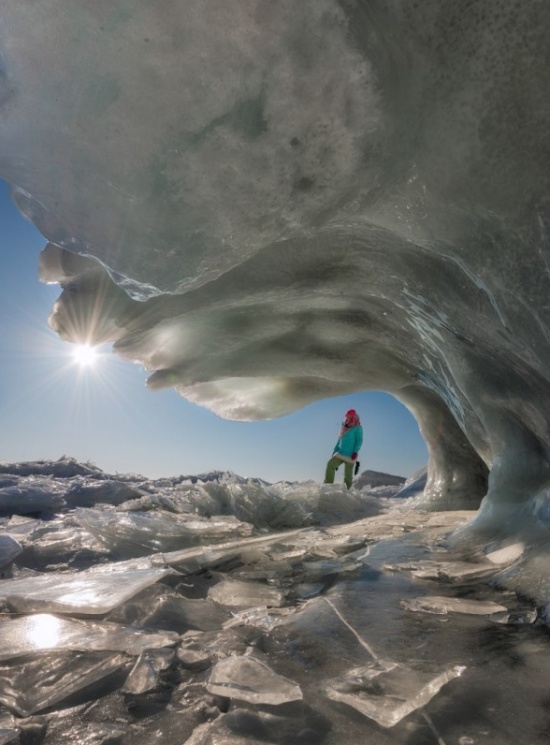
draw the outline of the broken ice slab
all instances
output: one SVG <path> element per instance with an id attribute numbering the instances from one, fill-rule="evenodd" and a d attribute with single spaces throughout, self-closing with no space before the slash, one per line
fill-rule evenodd
<path id="1" fill-rule="evenodd" d="M 122 689 L 123 692 L 138 695 L 150 692 L 158 688 L 160 679 L 159 674 L 169 668 L 173 661 L 175 654 L 174 650 L 166 649 L 157 649 L 153 650 L 144 650 L 140 655 L 129 675 Z"/>
<path id="2" fill-rule="evenodd" d="M 209 589 L 208 594 L 209 598 L 224 606 L 243 608 L 261 606 L 279 606 L 283 603 L 284 597 L 284 593 L 277 589 L 257 582 L 245 582 L 237 580 L 228 579 L 224 579 Z"/>
<path id="3" fill-rule="evenodd" d="M 221 517 L 214 519 L 199 519 L 195 516 L 179 515 L 163 512 L 118 512 L 110 510 L 95 510 L 81 507 L 75 513 L 77 520 L 94 536 L 120 556 L 128 557 L 145 555 L 152 552 L 168 552 L 196 545 L 202 541 L 219 541 L 237 537 L 250 536 L 253 526 L 238 521 L 233 516 Z"/>
<path id="4" fill-rule="evenodd" d="M 87 653 L 68 653 L 36 658 L 32 660 L 15 663 L 5 663 L 0 666 L 0 701 L 9 709 L 24 717 L 52 707 L 69 699 L 73 705 L 101 696 L 113 688 L 121 685 L 126 677 L 131 664 L 128 658 L 123 654 Z"/>
<path id="5" fill-rule="evenodd" d="M 241 655 L 228 657 L 217 662 L 212 670 L 206 688 L 212 694 L 257 704 L 279 705 L 292 701 L 301 700 L 303 696 L 301 689 L 295 682 L 277 674 L 263 662 L 253 657 Z"/>
<path id="6" fill-rule="evenodd" d="M 0 535 L 0 568 L 7 566 L 9 564 L 22 552 L 23 548 L 19 542 L 7 535 Z"/>
<path id="7" fill-rule="evenodd" d="M 215 721 L 195 728 L 192 736 L 184 745 L 322 745 L 332 728 L 331 724 L 325 717 L 302 702 L 285 705 L 284 714 L 279 714 L 272 711 L 263 711 L 255 707 L 234 705 L 228 713 L 217 717 Z"/>
<path id="8" fill-rule="evenodd" d="M 466 667 L 459 665 L 454 665 L 440 672 L 424 669 L 416 669 L 389 661 L 379 660 L 366 666 L 353 669 L 346 674 L 330 682 L 325 689 L 329 698 L 346 704 L 385 728 L 392 727 L 412 712 L 426 705 L 440 690 L 449 681 L 461 675 Z"/>
<path id="9" fill-rule="evenodd" d="M 393 572 L 402 572 L 406 571 L 415 572 L 422 571 L 434 578 L 438 578 L 438 573 L 441 563 L 429 560 L 420 560 L 416 561 L 412 561 L 395 563 L 385 563 L 381 566 L 383 570 Z"/>
<path id="10" fill-rule="evenodd" d="M 481 562 L 451 561 L 440 564 L 436 571 L 436 576 L 434 577 L 431 568 L 426 571 L 421 568 L 413 573 L 413 576 L 419 578 L 432 578 L 448 580 L 452 582 L 465 581 L 479 579 L 484 579 L 495 574 L 496 566 L 490 562 Z"/>
<path id="11" fill-rule="evenodd" d="M 123 482 L 112 480 L 106 480 L 91 483 L 84 479 L 82 479 L 73 484 L 65 496 L 68 508 L 92 506 L 98 504 L 102 504 L 119 505 L 128 500 L 137 499 L 145 495 L 144 491 L 138 487 Z"/>
<path id="12" fill-rule="evenodd" d="M 438 596 L 424 596 L 408 600 L 402 600 L 401 605 L 408 610 L 437 614 L 458 613 L 476 615 L 489 615 L 502 612 L 507 611 L 506 607 L 497 603 L 491 601 L 457 598 Z"/>
<path id="13" fill-rule="evenodd" d="M 210 733 L 214 726 L 211 721 L 206 723 L 200 724 L 193 730 L 193 732 L 190 737 L 186 739 L 183 745 L 212 745 L 212 738 L 210 737 Z M 232 745 L 230 742 L 228 745 Z"/>
<path id="14" fill-rule="evenodd" d="M 191 629 L 196 629 L 204 631 L 219 629 L 230 616 L 229 610 L 211 600 L 204 598 L 190 598 L 184 597 L 165 585 L 159 584 L 147 588 L 121 606 L 115 609 L 108 615 L 107 620 L 120 624 L 133 624 L 149 628 L 162 629 L 168 629 L 181 633 Z"/>
<path id="15" fill-rule="evenodd" d="M 184 667 L 194 671 L 203 670 L 209 667 L 212 662 L 212 653 L 204 647 L 201 641 L 201 637 L 195 632 L 188 632 L 182 636 L 181 643 L 176 652 L 177 657 Z"/>
<path id="16" fill-rule="evenodd" d="M 172 571 L 166 567 L 131 569 L 117 569 L 115 565 L 110 571 L 92 570 L 39 575 L 21 579 L 5 580 L 0 583 L 0 598 L 6 601 L 11 608 L 18 612 L 37 612 L 41 611 L 53 613 L 97 615 L 106 613 L 127 600 L 148 586 L 155 583 Z"/>
<path id="17" fill-rule="evenodd" d="M 397 572 L 400 571 L 411 571 L 414 578 L 423 579 L 445 580 L 453 582 L 464 580 L 484 579 L 494 574 L 498 571 L 498 567 L 494 564 L 490 562 L 444 561 L 440 562 L 429 560 L 424 561 L 412 562 L 407 562 L 395 564 L 384 564 L 382 568 L 387 571 Z"/>
<path id="18" fill-rule="evenodd" d="M 350 560 L 346 556 L 344 560 L 339 560 L 303 561 L 303 568 L 306 580 L 312 580 L 329 575 L 337 574 L 354 571 L 362 566 L 361 562 Z"/>
<path id="19" fill-rule="evenodd" d="M 327 582 L 315 582 L 311 583 L 300 583 L 292 587 L 292 597 L 296 598 L 299 600 L 307 600 L 318 596 L 324 590 L 327 585 Z"/>
<path id="20" fill-rule="evenodd" d="M 245 567 L 232 573 L 233 577 L 244 581 L 267 580 L 277 580 L 290 579 L 301 573 L 301 565 L 299 562 L 279 561 L 275 561 L 266 556 L 257 558 L 253 558 L 247 553 L 242 553 L 241 558 L 246 565 L 252 563 L 252 568 Z"/>
<path id="21" fill-rule="evenodd" d="M 43 521 L 29 516 L 12 515 L 8 521 L 3 526 L 5 532 L 16 539 L 20 539 L 24 536 L 31 536 L 37 528 L 41 527 L 44 525 Z"/>
<path id="22" fill-rule="evenodd" d="M 116 554 L 122 557 L 142 556 L 154 552 L 171 551 L 197 544 L 197 536 L 184 524 L 180 523 L 175 515 L 171 514 L 167 517 L 155 512 L 133 513 L 95 510 L 86 508 L 80 508 L 75 511 L 75 515 L 80 524 Z"/>
<path id="23" fill-rule="evenodd" d="M 229 628 L 248 625 L 263 629 L 265 631 L 271 631 L 280 623 L 281 619 L 294 613 L 295 609 L 289 606 L 284 608 L 273 608 L 269 609 L 265 607 L 248 608 L 245 610 L 235 613 L 232 618 L 223 624 L 223 628 Z"/>
<path id="24" fill-rule="evenodd" d="M 307 540 L 311 543 L 315 541 L 315 535 L 309 533 L 307 528 L 272 534 L 252 537 L 205 547 L 200 546 L 181 550 L 158 554 L 136 562 L 136 566 L 167 565 L 183 570 L 192 571 L 216 566 L 230 557 L 237 556 L 244 550 L 248 551 L 252 547 L 261 548 L 266 551 L 276 549 L 290 539 L 298 536 L 302 537 L 306 534 L 310 536 Z"/>
<path id="25" fill-rule="evenodd" d="M 521 543 L 515 543 L 482 556 L 481 560 L 477 561 L 452 560 L 423 560 L 383 565 L 383 569 L 387 571 L 411 571 L 413 576 L 422 579 L 441 579 L 454 582 L 481 579 L 487 578 L 495 574 L 504 566 L 510 565 L 523 555 L 525 546 Z"/>
<path id="26" fill-rule="evenodd" d="M 497 613 L 491 616 L 490 620 L 495 623 L 506 625 L 529 625 L 536 622 L 538 615 L 538 611 L 534 608 L 529 609 L 512 611 L 508 611 L 501 613 Z"/>
<path id="27" fill-rule="evenodd" d="M 44 567 L 53 564 L 70 561 L 83 552 L 97 560 L 102 556 L 106 556 L 108 552 L 104 545 L 96 540 L 89 532 L 68 521 L 68 524 L 63 527 L 57 525 L 50 530 L 42 532 L 40 536 L 32 541 L 26 540 L 25 545 L 26 551 L 23 558 L 26 566 Z"/>
<path id="28" fill-rule="evenodd" d="M 349 522 L 368 512 L 372 512 L 372 505 L 367 502 L 358 495 L 339 485 L 323 485 L 319 491 L 319 495 L 316 518 L 322 523 L 326 521 L 334 522 L 334 518 L 340 522 Z"/>
<path id="29" fill-rule="evenodd" d="M 47 740 L 60 745 L 66 743 L 72 745 L 122 745 L 133 727 L 118 717 L 116 722 L 95 722 L 83 717 L 86 721 L 72 722 L 68 726 L 63 721 L 62 714 L 58 717 L 44 717 L 47 721 L 44 726 L 47 730 Z M 34 738 L 31 742 L 35 742 Z"/>
<path id="30" fill-rule="evenodd" d="M 36 614 L 28 616 L 0 621 L 0 661 L 27 655 L 61 650 L 86 651 L 118 651 L 136 655 L 146 649 L 166 647 L 176 644 L 179 640 L 178 634 L 170 631 L 155 632 L 135 627 L 126 627 L 113 623 L 61 618 L 50 614 Z"/>

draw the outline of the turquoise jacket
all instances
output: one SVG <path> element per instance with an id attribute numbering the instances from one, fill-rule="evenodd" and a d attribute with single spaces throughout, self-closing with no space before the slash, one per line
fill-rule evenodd
<path id="1" fill-rule="evenodd" d="M 334 454 L 338 455 L 339 454 L 347 457 L 351 457 L 353 453 L 358 453 L 362 445 L 363 439 L 363 430 L 361 425 L 358 425 L 349 429 L 342 435 L 339 438 L 334 449 Z"/>

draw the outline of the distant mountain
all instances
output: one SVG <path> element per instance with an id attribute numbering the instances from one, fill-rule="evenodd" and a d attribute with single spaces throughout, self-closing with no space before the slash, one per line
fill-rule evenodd
<path id="1" fill-rule="evenodd" d="M 400 486 L 404 484 L 406 480 L 405 477 L 388 474 L 371 470 L 362 471 L 354 482 L 355 487 L 361 489 L 367 486 L 375 487 L 384 486 Z"/>

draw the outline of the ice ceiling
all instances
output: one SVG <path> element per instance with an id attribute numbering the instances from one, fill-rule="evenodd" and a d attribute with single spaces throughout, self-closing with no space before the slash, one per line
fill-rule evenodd
<path id="1" fill-rule="evenodd" d="M 230 418 L 250 419 L 283 415 L 316 399 L 367 389 L 389 390 L 415 413 L 431 454 L 427 495 L 437 503 L 478 502 L 491 475 L 483 514 L 489 518 L 540 508 L 550 478 L 549 290 L 550 58 L 550 5 L 532 0 L 408 0 L 277 0 L 165 0 L 161 5 L 144 0 L 3 1 L 0 11 L 0 176 L 12 183 L 15 203 L 49 240 L 41 260 L 41 277 L 64 287 L 50 323 L 66 340 L 114 341 L 116 352 L 151 369 L 150 388 L 175 387 L 182 395 Z"/>

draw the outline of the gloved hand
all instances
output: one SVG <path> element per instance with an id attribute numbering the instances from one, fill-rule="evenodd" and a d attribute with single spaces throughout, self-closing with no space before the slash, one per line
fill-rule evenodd
<path id="1" fill-rule="evenodd" d="M 358 453 L 352 453 L 352 456 L 351 457 L 354 462 L 357 459 L 358 455 Z"/>

